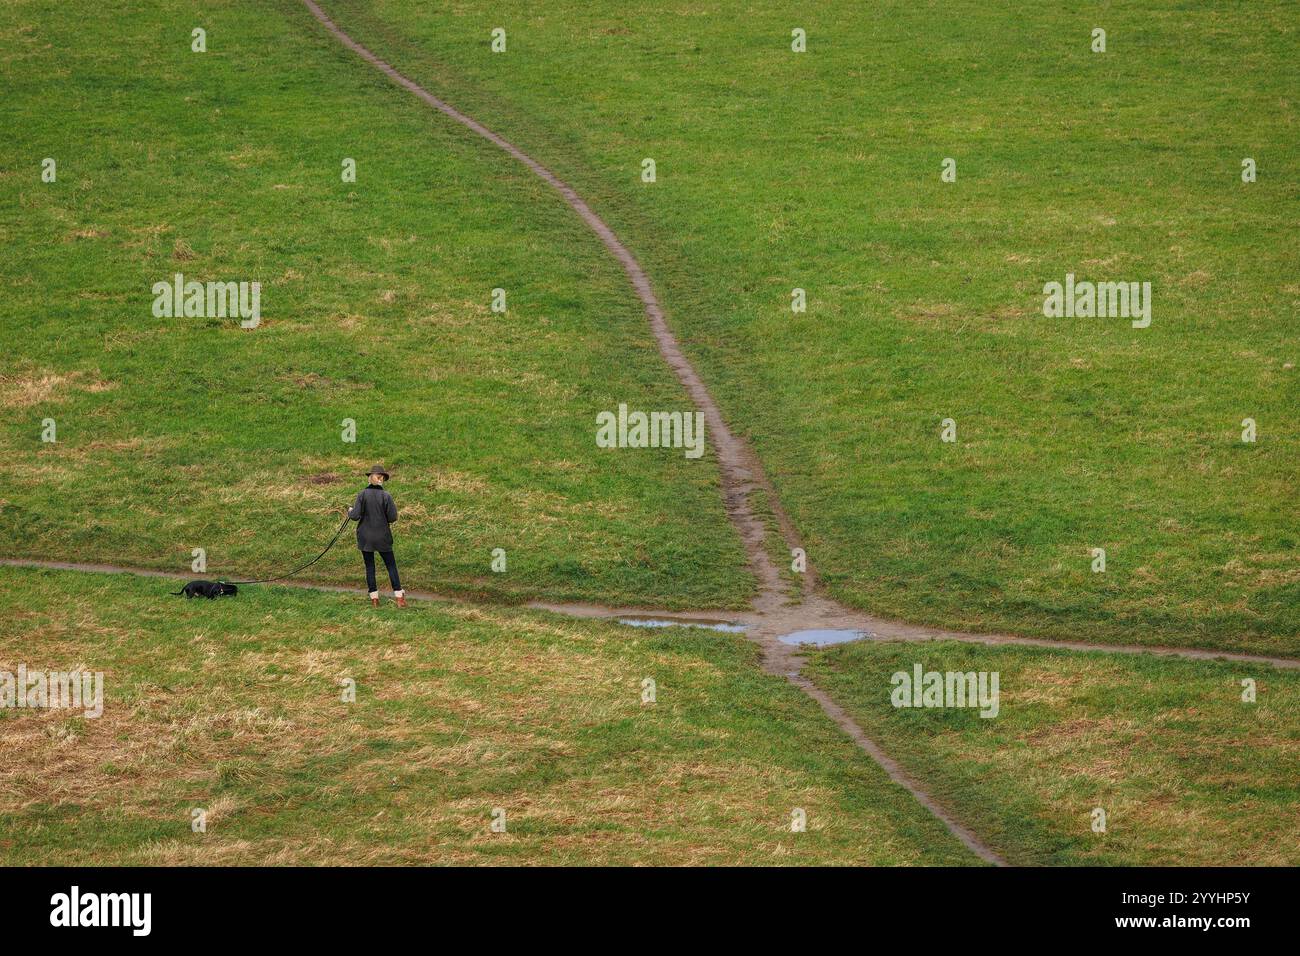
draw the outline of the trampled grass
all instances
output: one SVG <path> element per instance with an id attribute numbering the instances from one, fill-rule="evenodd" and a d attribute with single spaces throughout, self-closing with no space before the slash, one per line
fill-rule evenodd
<path id="1" fill-rule="evenodd" d="M 807 671 L 886 749 L 1013 864 L 1251 866 L 1300 864 L 1300 785 L 1295 772 L 1300 753 L 1300 674 L 1251 665 L 948 643 L 923 644 L 863 642 L 815 652 Z M 918 662 L 925 671 L 999 673 L 998 715 L 983 719 L 975 709 L 892 707 L 893 673 L 913 674 Z M 1244 703 L 1242 679 L 1255 680 L 1255 702 Z M 1092 830 L 1097 808 L 1105 812 L 1105 832 Z"/>
<path id="2" fill-rule="evenodd" d="M 653 15 L 611 2 L 430 5 L 409 0 L 326 0 L 325 8 L 361 42 L 548 163 L 589 197 L 644 261 L 678 332 L 734 424 L 755 442 L 823 577 L 840 599 L 893 616 L 978 630 L 1300 654 L 1297 375 L 1300 164 L 1295 150 L 1300 76 L 1292 5 L 1123 4 L 1085 10 L 1055 4 L 758 2 L 669 5 Z M 1152 325 L 1134 330 L 1127 319 L 1046 319 L 1042 287 L 1070 273 L 1082 280 L 1152 282 Z M 808 313 L 791 314 L 792 288 L 807 290 Z M 808 53 L 790 52 L 794 27 L 807 30 Z M 505 28 L 507 52 L 491 53 L 490 31 Z M 939 441 L 944 418 L 956 420 L 958 442 Z M 1093 28 L 1107 30 L 1106 53 L 1090 51 Z M 1106 573 L 1092 573 L 1092 548 L 1107 550 Z M 657 182 L 640 181 L 642 159 L 656 160 Z M 1243 419 L 1257 421 L 1258 442 L 1242 443 Z M 957 182 L 940 182 L 941 163 L 956 159 Z M 1242 183 L 1242 159 L 1256 161 L 1258 181 Z"/>
<path id="3" fill-rule="evenodd" d="M 0 671 L 103 671 L 105 688 L 103 715 L 0 708 L 0 864 L 750 864 L 963 864 L 979 862 L 835 728 L 803 693 L 756 667 L 756 647 L 738 635 L 652 631 L 525 612 L 420 603 L 401 613 L 390 602 L 376 612 L 356 597 L 257 587 L 214 602 L 166 596 L 167 582 L 140 578 L 0 568 Z M 206 809 L 206 833 L 192 832 L 191 810 Z M 795 807 L 807 812 L 807 832 L 790 831 Z M 341 702 L 343 679 L 356 681 L 356 703 Z M 655 703 L 642 704 L 644 679 L 655 680 Z M 490 829 L 496 808 L 505 810 L 505 833 Z"/>
<path id="4" fill-rule="evenodd" d="M 0 554 L 189 569 L 193 548 L 204 548 L 212 575 L 247 576 L 283 572 L 321 548 L 375 460 L 393 470 L 399 560 L 409 587 L 676 606 L 736 606 L 751 591 L 739 544 L 721 509 L 714 459 L 687 460 L 679 449 L 612 452 L 595 447 L 596 414 L 625 402 L 642 409 L 687 409 L 688 400 L 658 355 L 621 271 L 547 187 L 377 75 L 321 34 L 299 4 L 152 2 L 67 12 L 61 3 L 26 0 L 1 6 L 0 217 L 5 254 L 0 265 Z M 152 285 L 177 273 L 194 280 L 261 281 L 262 326 L 244 331 L 235 319 L 154 316 Z M 311 573 L 324 580 L 360 583 L 360 559 L 348 539 Z M 207 30 L 207 53 L 190 51 L 193 28 Z M 506 314 L 489 311 L 494 288 L 506 290 Z M 489 570 L 495 548 L 506 551 L 506 573 Z M 41 182 L 43 158 L 56 160 L 56 181 Z M 57 443 L 41 443 L 44 420 L 55 422 Z M 356 160 L 356 183 L 341 180 L 347 158 Z M 355 421 L 355 443 L 343 442 L 344 419 Z"/>

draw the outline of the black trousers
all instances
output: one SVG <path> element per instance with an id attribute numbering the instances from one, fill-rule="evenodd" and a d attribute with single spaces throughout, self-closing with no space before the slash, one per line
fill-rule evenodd
<path id="1" fill-rule="evenodd" d="M 381 551 L 380 554 L 385 564 L 390 582 L 394 591 L 402 590 L 394 555 L 392 551 Z M 365 564 L 367 582 L 369 592 L 373 593 L 378 590 L 376 576 L 375 551 L 362 551 Z"/>

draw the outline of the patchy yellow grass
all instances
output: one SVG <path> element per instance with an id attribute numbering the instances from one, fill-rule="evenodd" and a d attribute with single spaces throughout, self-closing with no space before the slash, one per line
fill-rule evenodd
<path id="1" fill-rule="evenodd" d="M 37 371 L 26 373 L 12 373 L 0 375 L 0 408 L 13 409 L 22 409 L 46 403 L 60 402 L 67 392 L 72 390 L 95 393 L 108 391 L 116 387 L 116 383 L 102 380 L 85 372 L 54 373 Z"/>
<path id="2" fill-rule="evenodd" d="M 0 591 L 0 667 L 65 669 L 73 663 L 106 674 L 105 715 L 92 720 L 60 712 L 0 713 L 0 851 L 38 839 L 43 863 L 85 861 L 162 865 L 507 863 L 666 864 L 968 861 L 932 819 L 899 793 L 806 701 L 781 680 L 760 677 L 740 638 L 709 638 L 692 645 L 612 626 L 475 607 L 417 605 L 405 613 L 375 614 L 339 597 L 249 588 L 234 600 L 158 603 L 159 582 L 46 572 L 39 587 Z M 781 719 L 765 716 L 773 692 L 788 700 Z M 642 703 L 641 680 L 657 680 L 658 702 Z M 795 807 L 808 813 L 807 833 L 790 832 Z M 206 811 L 206 833 L 189 829 L 194 808 Z M 506 810 L 506 832 L 491 830 L 496 808 Z M 944 848 L 936 854 L 914 834 L 929 833 Z M 342 700 L 345 679 L 355 680 L 356 702 Z M 11 584 L 34 572 L 0 571 Z"/>

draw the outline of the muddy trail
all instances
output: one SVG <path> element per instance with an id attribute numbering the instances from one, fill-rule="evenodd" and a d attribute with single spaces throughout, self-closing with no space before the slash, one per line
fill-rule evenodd
<path id="1" fill-rule="evenodd" d="M 453 594 L 407 588 L 407 599 L 503 608 L 516 607 L 579 618 L 615 621 L 635 626 L 681 626 L 743 634 L 763 645 L 767 670 L 791 678 L 797 673 L 806 644 L 821 642 L 799 640 L 807 631 L 824 629 L 844 640 L 926 642 L 950 641 L 995 646 L 1021 646 L 1079 653 L 1162 656 L 1201 661 L 1226 661 L 1284 669 L 1300 669 L 1300 659 L 1206 649 L 1148 645 L 1112 645 L 996 634 L 977 634 L 928 628 L 884 619 L 818 599 L 783 607 L 774 612 L 725 610 L 661 610 L 577 602 L 571 603 L 536 600 L 506 603 Z M 176 582 L 213 578 L 213 573 L 199 574 L 115 564 L 23 558 L 0 558 L 0 566 L 110 574 L 129 574 Z M 332 593 L 365 594 L 358 586 L 288 578 L 263 586 L 305 589 Z"/>

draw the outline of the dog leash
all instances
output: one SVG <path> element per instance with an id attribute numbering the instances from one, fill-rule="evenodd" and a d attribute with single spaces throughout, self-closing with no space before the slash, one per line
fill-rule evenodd
<path id="1" fill-rule="evenodd" d="M 251 585 L 274 582 L 289 577 L 305 569 L 320 560 L 334 545 L 351 519 L 349 515 L 345 515 L 344 519 L 328 544 L 318 555 L 299 567 L 272 578 L 247 581 L 241 581 L 221 582 L 237 585 Z"/>

